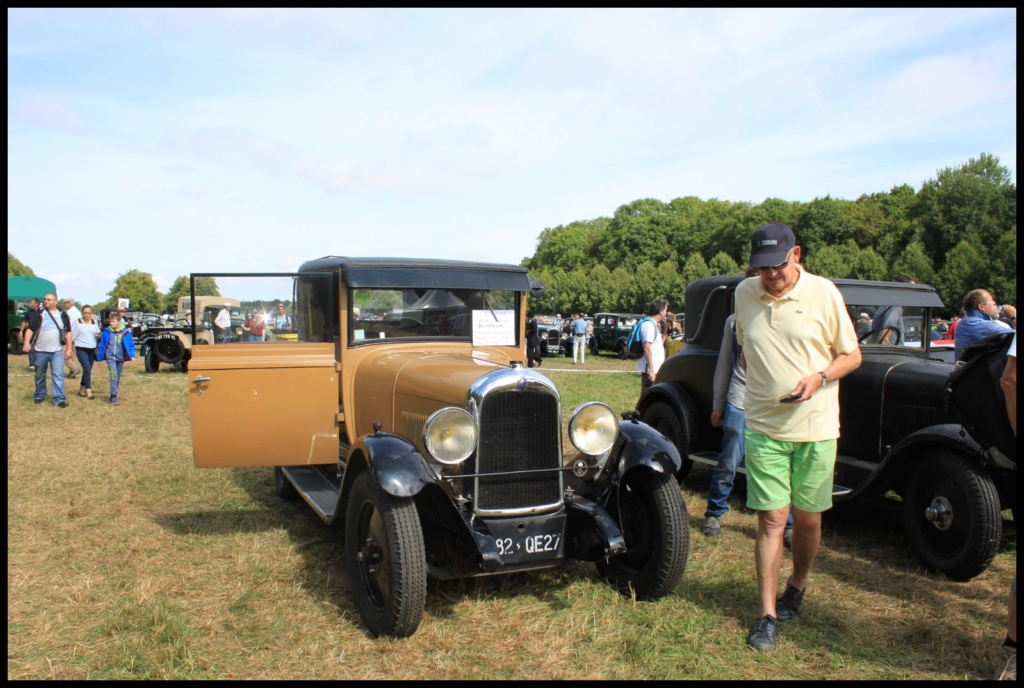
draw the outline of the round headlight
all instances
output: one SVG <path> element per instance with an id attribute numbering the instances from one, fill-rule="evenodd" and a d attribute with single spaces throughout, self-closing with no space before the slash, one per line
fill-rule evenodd
<path id="1" fill-rule="evenodd" d="M 477 429 L 473 417 L 462 408 L 450 407 L 438 411 L 431 415 L 424 426 L 424 443 L 427 450 L 434 459 L 445 464 L 457 464 L 468 458 L 475 449 L 477 438 Z"/>
<path id="2" fill-rule="evenodd" d="M 569 422 L 569 435 L 573 444 L 580 452 L 594 456 L 602 454 L 610 449 L 618 434 L 618 421 L 613 411 L 605 404 L 598 402 L 589 402 L 582 405 L 575 410 Z"/>

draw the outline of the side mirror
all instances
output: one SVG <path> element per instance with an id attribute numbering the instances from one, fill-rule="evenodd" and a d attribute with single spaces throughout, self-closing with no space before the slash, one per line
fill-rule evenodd
<path id="1" fill-rule="evenodd" d="M 546 289 L 542 280 L 538 278 L 530 279 L 530 295 L 536 298 L 539 298 L 544 296 Z"/>

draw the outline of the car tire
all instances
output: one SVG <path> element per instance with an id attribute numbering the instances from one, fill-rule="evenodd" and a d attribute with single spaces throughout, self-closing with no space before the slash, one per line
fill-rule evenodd
<path id="1" fill-rule="evenodd" d="M 654 403 L 643 412 L 642 420 L 666 437 L 675 445 L 679 452 L 682 460 L 681 468 L 676 474 L 676 479 L 680 484 L 688 476 L 693 466 L 693 460 L 689 458 L 687 435 L 683 421 L 671 405 L 663 401 L 659 401 Z"/>
<path id="2" fill-rule="evenodd" d="M 181 361 L 184 355 L 184 347 L 180 340 L 176 338 L 163 338 L 154 340 L 151 346 L 160 361 L 169 365 L 174 365 Z"/>
<path id="3" fill-rule="evenodd" d="M 346 513 L 346 554 L 351 588 L 356 606 L 371 635 L 401 638 L 412 636 L 420 624 L 425 606 L 427 575 L 425 548 L 422 529 L 414 502 L 411 498 L 396 498 L 386 493 L 376 482 L 370 472 L 364 472 L 356 478 L 349 495 Z"/>
<path id="4" fill-rule="evenodd" d="M 596 339 L 592 337 L 589 346 L 590 351 L 591 355 L 595 356 L 599 356 L 599 348 Z"/>
<path id="5" fill-rule="evenodd" d="M 651 600 L 660 598 L 672 592 L 683 578 L 688 557 L 690 530 L 686 506 L 680 488 L 672 476 L 653 470 L 635 469 L 626 475 L 614 498 L 617 503 L 608 506 L 608 511 L 616 520 L 623 533 L 627 548 L 625 553 L 596 563 L 599 572 L 623 593 L 635 595 L 637 600 Z"/>
<path id="6" fill-rule="evenodd" d="M 993 560 L 1001 539 L 1002 519 L 997 489 L 991 477 L 963 458 L 947 450 L 934 450 L 921 459 L 911 471 L 903 499 L 903 517 L 905 532 L 911 548 L 925 567 L 957 581 L 967 581 L 984 571 Z"/>
<path id="7" fill-rule="evenodd" d="M 145 372 L 150 373 L 155 373 L 159 372 L 160 362 L 157 358 L 154 351 L 151 347 L 146 353 L 144 357 L 144 364 Z"/>
<path id="8" fill-rule="evenodd" d="M 620 360 L 628 359 L 628 349 L 625 344 L 621 343 L 616 344 L 615 352 Z"/>
<path id="9" fill-rule="evenodd" d="M 9 334 L 9 350 L 12 355 L 19 355 L 23 353 L 21 343 L 19 337 L 19 333 L 16 331 Z"/>
<path id="10" fill-rule="evenodd" d="M 288 478 L 285 476 L 281 467 L 274 467 L 275 493 L 279 498 L 285 501 L 292 501 L 298 498 L 298 491 Z"/>

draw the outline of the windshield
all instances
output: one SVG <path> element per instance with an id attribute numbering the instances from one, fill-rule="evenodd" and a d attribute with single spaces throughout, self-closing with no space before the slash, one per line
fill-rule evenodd
<path id="1" fill-rule="evenodd" d="M 473 333 L 473 311 L 480 317 L 497 319 L 499 312 L 513 312 L 513 322 L 518 323 L 516 292 L 504 290 L 480 290 L 408 288 L 404 289 L 356 289 L 353 294 L 353 306 L 350 311 L 352 320 L 349 328 L 352 343 L 376 341 L 393 338 L 407 338 L 455 340 L 470 340 Z"/>

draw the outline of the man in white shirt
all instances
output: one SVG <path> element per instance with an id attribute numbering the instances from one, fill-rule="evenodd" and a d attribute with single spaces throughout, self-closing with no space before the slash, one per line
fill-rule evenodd
<path id="1" fill-rule="evenodd" d="M 231 325 L 230 311 L 231 303 L 225 303 L 223 309 L 219 312 L 214 321 L 214 325 L 218 328 L 218 335 L 217 340 L 222 341 L 230 341 L 230 323 Z"/>
<path id="2" fill-rule="evenodd" d="M 665 318 L 668 310 L 669 302 L 664 299 L 653 299 L 647 309 L 647 318 L 641 324 L 641 334 L 640 338 L 643 344 L 643 353 L 636 365 L 636 370 L 641 373 L 641 395 L 654 384 L 657 372 L 665 359 L 665 349 L 660 324 Z"/>

